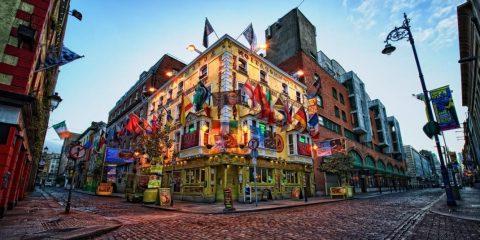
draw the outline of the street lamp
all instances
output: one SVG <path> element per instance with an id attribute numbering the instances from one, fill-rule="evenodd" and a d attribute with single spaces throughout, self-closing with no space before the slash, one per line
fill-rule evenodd
<path id="1" fill-rule="evenodd" d="M 57 92 L 54 93 L 54 94 L 47 97 L 50 102 L 50 110 L 53 111 L 55 110 L 63 99 L 59 96 Z"/>
<path id="2" fill-rule="evenodd" d="M 390 44 L 390 41 L 394 42 L 406 39 L 410 42 L 413 52 L 422 88 L 426 106 L 428 119 L 429 122 L 426 126 L 438 125 L 439 124 L 434 122 L 433 113 L 430 100 L 422 71 L 420 65 L 412 33 L 410 27 L 410 19 L 408 19 L 406 13 L 404 13 L 404 20 L 402 26 L 394 28 L 387 36 L 384 42 L 386 43 L 385 47 L 381 52 L 388 55 L 392 53 L 396 48 Z M 445 164 L 438 135 L 439 134 L 438 127 L 435 131 L 431 132 L 435 140 L 436 146 L 438 153 L 441 165 L 441 171 L 446 193 L 448 206 L 456 206 L 456 202 L 454 199 L 452 189 L 449 182 L 448 173 Z"/>
<path id="3" fill-rule="evenodd" d="M 194 44 L 191 44 L 187 46 L 187 50 L 193 52 L 195 51 L 196 53 L 201 54 L 203 53 L 197 49 Z"/>

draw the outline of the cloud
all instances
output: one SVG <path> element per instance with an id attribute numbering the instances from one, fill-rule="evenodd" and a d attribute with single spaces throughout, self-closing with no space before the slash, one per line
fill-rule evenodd
<path id="1" fill-rule="evenodd" d="M 457 16 L 453 14 L 447 18 L 445 18 L 438 22 L 438 23 L 435 28 L 436 33 L 436 37 L 435 38 L 432 42 L 431 44 L 436 47 L 441 47 L 453 42 L 457 39 L 457 30 L 458 26 L 457 21 Z"/>
<path id="2" fill-rule="evenodd" d="M 357 16 L 353 17 L 353 16 L 349 18 L 352 23 L 354 24 L 357 29 L 365 29 L 367 30 L 372 28 L 376 23 L 375 17 L 379 11 L 379 7 L 378 3 L 380 3 L 376 0 L 365 0 L 358 6 L 354 9 L 354 13 L 355 12 Z"/>

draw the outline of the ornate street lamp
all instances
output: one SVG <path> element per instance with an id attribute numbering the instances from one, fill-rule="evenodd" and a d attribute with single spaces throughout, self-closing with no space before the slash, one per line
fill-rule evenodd
<path id="1" fill-rule="evenodd" d="M 54 94 L 47 97 L 50 102 L 50 110 L 53 111 L 55 110 L 63 99 L 59 96 L 57 92 L 54 93 Z"/>
<path id="2" fill-rule="evenodd" d="M 402 26 L 394 28 L 387 36 L 385 41 L 386 45 L 382 52 L 384 54 L 390 55 L 396 48 L 390 44 L 390 42 L 401 41 L 399 40 L 407 39 L 411 44 L 415 60 L 421 83 L 427 111 L 428 121 L 427 125 L 425 125 L 424 130 L 428 137 L 434 137 L 441 165 L 441 171 L 447 197 L 447 206 L 455 206 L 456 202 L 454 199 L 452 190 L 449 179 L 447 170 L 445 166 L 444 160 L 438 135 L 440 132 L 438 128 L 438 124 L 434 121 L 432 108 L 427 88 L 425 83 L 424 78 L 420 65 L 413 37 L 410 26 L 410 19 L 408 19 L 406 13 L 404 13 L 404 20 Z"/>

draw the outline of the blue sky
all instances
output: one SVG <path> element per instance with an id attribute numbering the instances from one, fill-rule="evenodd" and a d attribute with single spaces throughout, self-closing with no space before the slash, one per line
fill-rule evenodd
<path id="1" fill-rule="evenodd" d="M 251 21 L 260 44 L 264 41 L 264 29 L 297 5 L 302 1 L 271 0 L 267 1 L 164 1 L 72 0 L 71 7 L 82 12 L 84 19 L 80 22 L 71 17 L 68 23 L 64 45 L 86 57 L 62 67 L 56 89 L 64 100 L 51 116 L 49 126 L 65 119 L 71 131 L 82 132 L 94 121 L 107 121 L 107 113 L 138 78 L 141 72 L 148 69 L 165 53 L 169 53 L 188 63 L 196 54 L 187 51 L 186 46 L 192 43 L 201 47 L 204 20 L 206 16 L 219 36 L 226 34 L 237 37 Z M 305 0 L 299 8 L 317 28 L 317 47 L 330 57 L 337 60 L 347 71 L 352 70 L 362 79 L 371 98 L 380 98 L 386 107 L 388 115 L 395 115 L 400 123 L 404 144 L 412 145 L 417 149 L 434 150 L 434 142 L 426 137 L 421 130 L 426 121 L 423 103 L 411 97 L 411 93 L 419 93 L 421 89 L 411 49 L 407 41 L 395 43 L 397 50 L 390 56 L 380 54 L 387 34 L 396 25 L 401 25 L 404 11 L 409 15 L 427 85 L 430 89 L 450 84 L 460 120 L 464 122 L 466 111 L 461 105 L 461 95 L 457 24 L 456 7 L 464 0 Z M 463 145 L 463 140 L 457 140 L 462 134 L 458 129 L 446 132 L 449 149 L 459 151 Z M 51 128 L 47 133 L 46 144 L 52 151 L 59 151 L 62 142 Z"/>

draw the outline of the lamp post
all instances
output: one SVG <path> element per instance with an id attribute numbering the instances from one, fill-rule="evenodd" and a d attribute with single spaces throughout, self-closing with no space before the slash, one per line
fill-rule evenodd
<path id="1" fill-rule="evenodd" d="M 448 206 L 455 206 L 456 202 L 454 199 L 452 189 L 449 182 L 448 173 L 445 164 L 438 135 L 439 133 L 438 127 L 438 123 L 434 122 L 433 113 L 429 96 L 427 88 L 425 83 L 424 78 L 420 65 L 412 33 L 410 27 L 410 20 L 404 12 L 404 18 L 403 25 L 399 27 L 395 27 L 387 36 L 385 43 L 386 43 L 385 47 L 382 51 L 382 54 L 390 55 L 396 48 L 389 43 L 390 41 L 393 42 L 402 40 L 406 39 L 410 42 L 414 56 L 422 88 L 426 106 L 429 123 L 427 123 L 426 127 L 430 126 L 434 126 L 435 130 L 432 132 L 434 137 L 441 165 L 441 171 L 446 193 Z"/>

